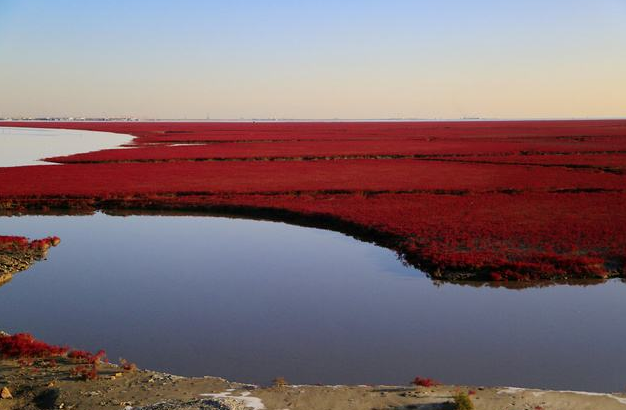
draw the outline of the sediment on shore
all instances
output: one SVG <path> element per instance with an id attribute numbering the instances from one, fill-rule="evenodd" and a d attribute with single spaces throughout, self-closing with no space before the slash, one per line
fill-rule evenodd
<path id="1" fill-rule="evenodd" d="M 57 237 L 51 237 L 30 241 L 27 238 L 14 236 L 0 236 L 0 286 L 10 281 L 15 274 L 28 269 L 36 262 L 46 258 L 49 248 L 58 245 L 61 240 Z"/>

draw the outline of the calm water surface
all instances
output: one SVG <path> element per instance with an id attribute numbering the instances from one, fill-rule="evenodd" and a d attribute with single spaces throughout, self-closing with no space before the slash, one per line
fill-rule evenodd
<path id="1" fill-rule="evenodd" d="M 31 165 L 40 165 L 47 164 L 40 159 L 58 156 L 62 156 L 111 148 L 130 142 L 133 136 L 113 133 L 76 130 L 51 129 L 33 128 L 9 127 L 0 124 L 0 167 L 7 167 Z"/>
<path id="2" fill-rule="evenodd" d="M 0 288 L 0 328 L 10 332 L 27 331 L 49 342 L 93 350 L 105 348 L 112 360 L 122 356 L 144 367 L 185 375 L 219 375 L 232 380 L 266 383 L 278 375 L 294 383 L 406 383 L 416 375 L 436 378 L 446 383 L 500 385 L 603 391 L 622 390 L 626 382 L 626 285 L 616 280 L 590 287 L 566 286 L 513 290 L 452 285 L 437 286 L 417 270 L 403 266 L 393 252 L 332 232 L 268 222 L 213 217 L 147 216 L 115 217 L 98 214 L 91 216 L 56 216 L 0 217 L 0 234 L 21 234 L 32 238 L 55 234 L 63 238 L 60 246 L 51 250 L 48 258 Z"/>

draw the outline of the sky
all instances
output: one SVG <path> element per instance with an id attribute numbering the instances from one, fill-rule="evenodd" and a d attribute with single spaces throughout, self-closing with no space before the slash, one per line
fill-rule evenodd
<path id="1" fill-rule="evenodd" d="M 626 0 L 475 0 L 180 0 L 176 1 L 146 0 L 0 0 L 0 116 L 133 116 L 141 118 L 220 119 L 255 118 L 344 119 L 409 118 L 577 118 L 626 116 Z"/>

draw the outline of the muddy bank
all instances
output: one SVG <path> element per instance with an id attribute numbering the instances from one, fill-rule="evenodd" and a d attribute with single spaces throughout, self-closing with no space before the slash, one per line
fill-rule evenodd
<path id="1" fill-rule="evenodd" d="M 611 410 L 626 409 L 626 394 L 598 394 L 574 392 L 560 392 L 512 388 L 455 386 L 418 387 L 398 386 L 282 386 L 265 387 L 229 382 L 218 377 L 186 378 L 145 370 L 125 371 L 114 365 L 101 365 L 98 380 L 79 380 L 70 376 L 70 370 L 74 365 L 69 362 L 60 362 L 56 367 L 34 370 L 11 360 L 1 360 L 0 365 L 0 389 L 6 387 L 13 397 L 9 399 L 0 399 L 0 410 L 33 409 L 97 409 L 158 410 L 181 409 L 241 410 L 245 409 L 266 410 L 369 409 L 453 409 L 453 396 L 459 392 L 468 392 L 476 409 L 492 410 L 513 409 L 596 409 Z"/>
<path id="2" fill-rule="evenodd" d="M 108 363 L 104 350 L 94 353 L 46 344 L 27 334 L 10 335 L 0 331 L 0 410 L 79 409 L 168 410 L 251 410 L 384 409 L 457 409 L 461 410 L 480 409 L 489 410 L 516 409 L 537 410 L 560 409 L 626 409 L 626 394 L 614 394 L 539 390 L 502 387 L 443 386 L 430 379 L 417 377 L 410 386 L 361 385 L 357 386 L 291 385 L 282 377 L 276 377 L 271 387 L 231 382 L 219 377 L 182 377 L 164 373 L 138 369 L 134 364 L 120 359 L 120 365 Z M 466 407 L 458 406 L 459 401 L 465 401 Z"/>
<path id="3" fill-rule="evenodd" d="M 26 270 L 36 262 L 46 258 L 49 248 L 60 244 L 60 239 L 56 237 L 52 237 L 30 241 L 27 238 L 14 236 L 0 236 L 0 287 L 11 280 L 14 274 Z"/>

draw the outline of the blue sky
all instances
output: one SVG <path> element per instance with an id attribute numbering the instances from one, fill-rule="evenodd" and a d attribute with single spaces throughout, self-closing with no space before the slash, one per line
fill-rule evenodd
<path id="1" fill-rule="evenodd" d="M 271 1 L 234 0 L 226 1 L 61 1 L 0 0 L 0 115 L 133 115 L 142 117 L 191 118 L 287 117 L 292 118 L 371 118 L 402 117 L 446 118 L 469 116 L 504 117 L 626 116 L 626 0 L 568 1 L 461 1 L 457 0 Z"/>

